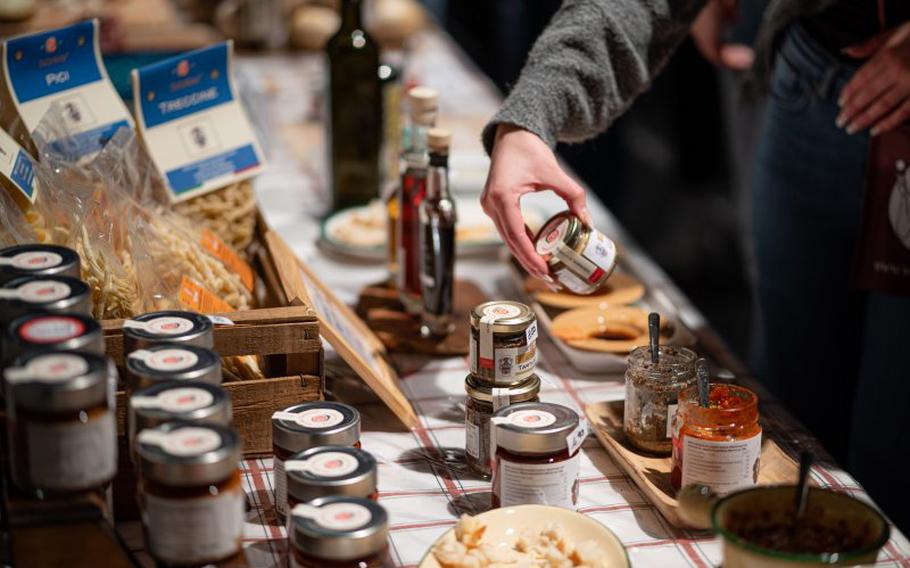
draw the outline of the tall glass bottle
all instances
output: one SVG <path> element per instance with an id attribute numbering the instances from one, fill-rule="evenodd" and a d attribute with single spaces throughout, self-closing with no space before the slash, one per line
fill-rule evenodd
<path id="1" fill-rule="evenodd" d="M 421 333 L 425 337 L 447 335 L 453 331 L 454 325 L 452 318 L 454 295 L 454 269 L 456 250 L 455 246 L 457 213 L 454 201 L 450 193 L 448 183 L 448 156 L 451 136 L 448 131 L 441 129 L 430 129 L 427 136 L 427 144 L 429 152 L 429 164 L 425 197 L 419 205 L 419 215 L 421 254 L 421 278 L 423 303 Z"/>
<path id="2" fill-rule="evenodd" d="M 402 176 L 398 199 L 398 234 L 396 240 L 398 244 L 398 278 L 399 296 L 407 311 L 414 313 L 420 313 L 422 306 L 420 274 L 420 231 L 418 215 L 419 206 L 425 195 L 428 158 L 426 144 L 426 134 L 428 129 L 436 124 L 438 94 L 435 90 L 425 87 L 415 87 L 408 92 L 409 122 L 403 133 L 404 163 L 405 168 Z"/>
<path id="3" fill-rule="evenodd" d="M 332 211 L 348 207 L 365 204 L 378 196 L 381 183 L 380 156 L 383 127 L 382 118 L 382 94 L 379 75 L 379 47 L 366 32 L 361 23 L 361 0 L 342 0 L 341 27 L 328 42 L 326 48 L 329 64 L 329 111 L 327 120 L 332 183 Z"/>

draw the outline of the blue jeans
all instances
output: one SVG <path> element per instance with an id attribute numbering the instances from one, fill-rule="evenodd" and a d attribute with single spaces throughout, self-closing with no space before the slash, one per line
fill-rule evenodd
<path id="1" fill-rule="evenodd" d="M 866 133 L 849 136 L 835 125 L 840 91 L 855 71 L 830 55 L 797 26 L 790 27 L 777 52 L 772 75 L 771 95 L 758 150 L 753 182 L 753 223 L 761 336 L 756 369 L 760 378 L 779 399 L 870 492 L 900 526 L 910 527 L 910 499 L 903 486 L 910 461 L 910 430 L 904 412 L 910 413 L 910 298 L 858 291 L 851 284 L 851 270 L 862 214 L 868 145 Z"/>

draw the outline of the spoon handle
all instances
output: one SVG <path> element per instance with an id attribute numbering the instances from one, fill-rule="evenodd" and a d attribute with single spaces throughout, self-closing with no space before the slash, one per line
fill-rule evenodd
<path id="1" fill-rule="evenodd" d="M 659 358 L 659 343 L 660 321 L 660 315 L 656 312 L 651 312 L 648 318 L 649 336 L 651 362 L 657 365 Z"/>
<path id="2" fill-rule="evenodd" d="M 805 511 L 808 499 L 808 484 L 810 471 L 814 461 L 814 455 L 809 451 L 803 451 L 800 455 L 800 461 L 799 478 L 796 491 L 795 502 L 796 519 L 801 518 Z"/>

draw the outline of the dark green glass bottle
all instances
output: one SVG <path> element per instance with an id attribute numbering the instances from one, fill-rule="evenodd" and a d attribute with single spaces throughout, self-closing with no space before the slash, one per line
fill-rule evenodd
<path id="1" fill-rule="evenodd" d="M 342 0 L 341 27 L 326 45 L 329 64 L 329 115 L 327 120 L 332 183 L 332 211 L 366 203 L 378 196 L 381 182 L 380 158 L 382 137 L 382 94 L 379 73 L 379 47 L 363 28 L 361 20 L 361 0 Z"/>

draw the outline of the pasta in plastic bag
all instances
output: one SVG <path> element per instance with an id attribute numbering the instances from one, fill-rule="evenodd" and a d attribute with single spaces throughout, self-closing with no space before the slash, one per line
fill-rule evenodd
<path id="1" fill-rule="evenodd" d="M 0 248 L 34 242 L 38 240 L 36 235 L 25 215 L 19 206 L 9 194 L 4 189 L 0 188 Z"/>

